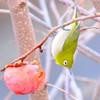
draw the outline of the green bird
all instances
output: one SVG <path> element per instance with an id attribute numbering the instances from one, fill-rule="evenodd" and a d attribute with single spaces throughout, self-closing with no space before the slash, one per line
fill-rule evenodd
<path id="1" fill-rule="evenodd" d="M 80 26 L 80 22 L 75 22 L 65 27 L 66 29 L 70 29 L 70 31 L 65 31 L 64 29 L 60 29 L 59 31 L 53 40 L 52 45 L 51 51 L 53 56 L 55 59 L 57 64 L 65 67 L 70 68 L 68 69 L 72 68 L 72 67 L 74 60 L 74 54 L 76 50 L 79 36 L 79 32 L 76 31 L 79 30 Z M 77 7 L 75 6 L 73 17 L 73 19 L 77 18 Z"/>

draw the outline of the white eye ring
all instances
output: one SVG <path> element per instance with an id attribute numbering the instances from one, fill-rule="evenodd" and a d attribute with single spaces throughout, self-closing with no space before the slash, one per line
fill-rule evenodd
<path id="1" fill-rule="evenodd" d="M 67 65 L 67 61 L 65 60 L 64 59 L 63 63 L 66 67 Z"/>

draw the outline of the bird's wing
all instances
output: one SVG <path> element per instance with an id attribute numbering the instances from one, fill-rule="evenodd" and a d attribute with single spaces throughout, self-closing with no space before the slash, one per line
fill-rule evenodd
<path id="1" fill-rule="evenodd" d="M 75 32 L 78 30 L 79 30 L 80 26 L 80 21 L 77 26 L 74 28 L 72 30 L 69 35 L 65 41 L 63 46 L 63 50 L 64 50 L 70 47 L 73 43 L 73 42 L 77 41 L 79 36 L 79 32 Z"/>

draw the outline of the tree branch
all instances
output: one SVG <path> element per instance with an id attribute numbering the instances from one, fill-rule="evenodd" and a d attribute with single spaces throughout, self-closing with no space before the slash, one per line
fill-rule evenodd
<path id="1" fill-rule="evenodd" d="M 100 79 L 99 79 L 94 90 L 92 100 L 99 100 L 100 92 Z"/>
<path id="2" fill-rule="evenodd" d="M 78 100 L 76 98 L 69 93 L 62 89 L 58 87 L 57 87 L 54 85 L 48 83 L 47 85 L 55 88 L 65 93 L 70 96 L 73 100 Z"/>
<path id="3" fill-rule="evenodd" d="M 79 32 L 90 29 L 99 29 L 100 27 L 100 26 L 96 26 L 94 27 L 88 27 L 82 28 L 79 30 L 76 31 Z"/>
<path id="4" fill-rule="evenodd" d="M 85 55 L 91 59 L 95 61 L 100 64 L 100 54 L 93 50 L 81 43 L 78 43 L 78 50 Z"/>
<path id="5" fill-rule="evenodd" d="M 20 57 L 16 59 L 11 63 L 13 63 L 19 60 L 23 60 L 30 54 L 35 50 L 38 48 L 42 48 L 40 47 L 45 43 L 49 36 L 51 36 L 51 35 L 55 33 L 53 32 L 55 32 L 60 28 L 62 27 L 60 26 L 56 26 L 58 27 L 53 28 L 48 34 L 45 38 L 44 36 L 44 39 L 37 45 L 30 50 L 26 53 Z M 64 27 L 77 21 L 82 21 L 93 18 L 98 17 L 100 17 L 100 13 L 94 15 L 88 16 L 77 18 L 71 21 L 69 21 L 63 25 Z"/>
<path id="6" fill-rule="evenodd" d="M 58 23 L 60 19 L 60 14 L 58 12 L 56 5 L 55 0 L 50 0 L 50 7 L 53 13 L 54 14 L 57 21 Z"/>
<path id="7" fill-rule="evenodd" d="M 50 48 L 52 41 L 51 37 L 47 42 L 47 45 L 45 51 L 45 55 L 46 53 L 45 58 L 45 68 L 47 80 L 49 81 L 50 74 L 51 70 L 51 63 L 52 65 L 51 58 L 51 48 Z M 43 1 L 39 0 L 40 5 L 42 10 L 43 10 L 43 17 L 46 23 L 48 23 L 48 24 L 52 29 L 52 25 L 51 21 L 47 7 L 46 0 L 41 0 Z"/>
<path id="8" fill-rule="evenodd" d="M 51 29 L 51 26 L 50 26 L 45 22 L 40 19 L 34 15 L 35 14 L 30 13 L 31 19 L 45 27 L 45 28 L 50 29 Z M 0 13 L 10 14 L 9 13 L 11 12 L 9 10 L 1 9 L 0 8 Z"/>
<path id="9" fill-rule="evenodd" d="M 14 30 L 15 37 L 16 39 L 16 43 L 18 47 L 20 57 L 22 55 L 23 55 L 31 49 L 31 48 L 36 46 L 36 41 L 33 26 L 32 28 L 32 24 L 29 14 L 29 12 L 27 4 L 27 0 L 16 0 L 16 3 L 15 0 L 8 0 L 8 4 L 10 12 L 11 17 Z M 39 100 L 41 97 L 41 100 L 48 100 L 47 88 L 45 87 L 46 83 L 46 81 L 38 90 L 34 92 L 35 93 L 31 95 L 34 95 L 34 99 Z M 40 63 L 39 55 L 37 51 L 32 52 L 34 53 L 30 53 L 30 54 L 25 60 L 29 61 L 30 62 L 34 60 L 36 60 L 38 62 L 39 70 L 40 71 L 42 70 L 41 61 Z M 31 99 L 33 100 L 33 98 Z"/>
<path id="10" fill-rule="evenodd" d="M 64 73 L 63 72 L 65 71 L 61 72 L 61 73 L 58 77 L 55 84 L 54 85 L 58 87 L 61 87 L 63 83 L 64 77 Z M 54 100 L 54 99 L 56 95 L 59 91 L 56 90 L 58 89 L 52 88 L 49 93 L 49 96 L 50 100 Z"/>
<path id="11" fill-rule="evenodd" d="M 91 12 L 90 12 L 83 8 L 78 5 L 77 4 L 77 8 L 79 12 L 81 15 L 85 15 L 86 16 L 91 14 Z M 73 4 L 72 0 L 57 0 L 60 2 L 66 5 L 68 5 L 74 8 L 74 5 L 73 7 L 74 3 Z M 94 18 L 94 20 L 100 22 L 100 18 Z M 94 13 L 92 13 L 92 14 L 93 14 Z"/>
<path id="12" fill-rule="evenodd" d="M 41 15 L 43 15 L 42 10 L 40 9 L 29 1 L 28 2 L 28 6 L 32 9 L 34 10 Z"/>
<path id="13" fill-rule="evenodd" d="M 92 79 L 84 77 L 75 76 L 75 80 L 79 81 L 84 82 L 87 84 L 93 83 L 94 84 L 98 83 L 97 82 L 97 80 Z"/>
<path id="14" fill-rule="evenodd" d="M 11 90 L 4 99 L 5 100 L 10 100 L 11 98 L 14 94 Z"/>

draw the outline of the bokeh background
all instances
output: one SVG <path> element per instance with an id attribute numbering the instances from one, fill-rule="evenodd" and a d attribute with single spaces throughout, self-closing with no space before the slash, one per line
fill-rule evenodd
<path id="1" fill-rule="evenodd" d="M 10 63 L 10 62 L 18 57 L 18 52 L 17 47 L 15 43 L 15 39 L 14 35 L 13 30 L 11 19 L 9 14 L 0 13 L 0 69 L 2 69 L 6 64 Z M 77 57 L 74 64 L 72 71 L 74 76 L 80 76 L 89 78 L 97 80 L 100 78 L 100 65 L 87 57 L 80 53 L 78 53 Z M 94 90 L 95 84 L 87 84 L 83 82 L 77 81 L 76 80 L 77 84 L 81 90 L 83 95 L 83 100 L 91 100 L 92 96 L 94 92 Z M 49 83 L 54 84 L 61 71 L 63 70 L 63 67 L 59 66 L 55 64 L 55 60 L 54 62 L 53 60 L 52 67 Z M 0 71 L 0 100 L 5 100 L 5 98 L 8 94 L 9 93 L 9 89 L 6 86 L 3 79 L 2 78 L 3 72 L 1 73 Z M 88 42 L 87 46 L 88 46 L 99 53 L 100 53 L 100 43 L 99 45 L 100 39 L 100 35 L 96 35 L 92 40 Z M 19 94 L 18 96 L 14 94 L 11 98 L 10 100 L 29 100 L 28 95 L 20 96 Z M 56 20 L 55 22 L 55 17 L 54 17 L 52 12 L 49 6 L 49 0 L 46 0 L 48 7 L 49 14 L 51 18 L 53 26 L 56 26 L 57 24 Z M 58 2 L 56 2 L 58 8 L 61 15 L 65 12 L 66 6 Z M 38 29 L 41 31 L 45 31 L 43 32 L 47 33 L 46 29 L 41 25 L 37 24 L 36 22 L 32 21 L 33 23 L 33 25 L 36 30 Z M 85 0 L 84 8 L 88 10 L 90 10 L 93 6 L 90 0 Z M 3 0 L 0 0 L 0 9 L 8 9 L 7 2 Z M 40 33 L 39 32 L 35 32 L 36 34 L 37 43 L 41 41 L 44 36 Z M 44 52 L 41 54 L 40 55 L 41 61 L 43 66 L 45 66 L 45 49 Z M 54 100 L 63 100 L 63 95 L 60 91 L 59 93 L 55 98 Z M 85 26 L 90 26 L 94 23 L 96 23 L 92 20 L 89 20 L 84 22 L 87 25 Z M 39 7 L 38 0 L 29 0 Z M 42 19 L 43 18 L 39 16 L 39 14 L 34 11 L 30 9 L 31 12 L 37 16 Z M 50 90 L 52 88 L 49 88 L 49 92 Z M 46 48 L 46 43 L 45 46 Z"/>

